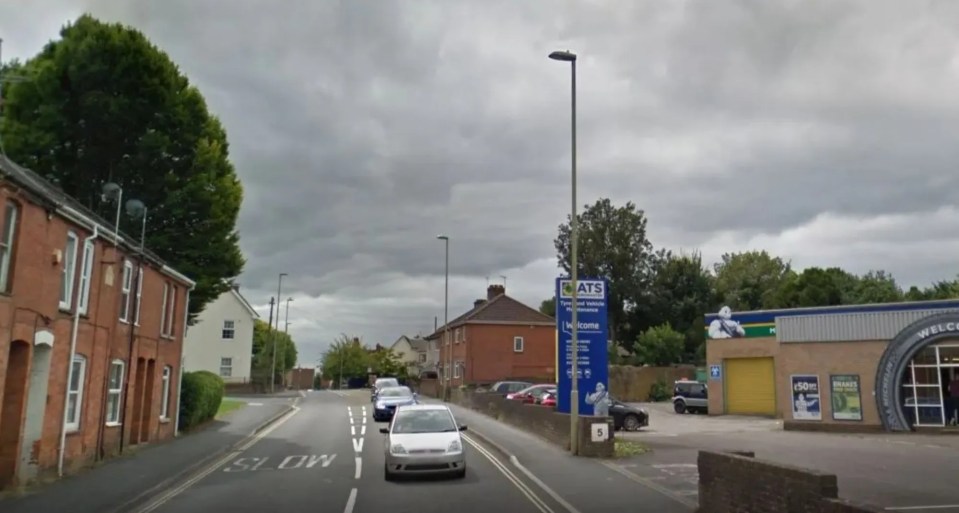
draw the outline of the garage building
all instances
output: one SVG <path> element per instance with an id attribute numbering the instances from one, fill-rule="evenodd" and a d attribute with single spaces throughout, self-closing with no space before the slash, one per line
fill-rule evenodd
<path id="1" fill-rule="evenodd" d="M 935 301 L 740 312 L 732 312 L 726 307 L 706 317 L 709 409 L 711 415 L 755 415 L 782 418 L 786 429 L 869 431 L 955 430 L 959 414 L 959 300 Z"/>

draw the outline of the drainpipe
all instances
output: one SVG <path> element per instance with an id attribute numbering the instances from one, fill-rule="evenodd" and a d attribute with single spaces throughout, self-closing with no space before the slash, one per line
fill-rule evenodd
<path id="1" fill-rule="evenodd" d="M 182 388 L 185 358 L 184 354 L 185 348 L 185 339 L 189 316 L 189 303 L 190 293 L 195 286 L 191 286 L 186 291 L 185 309 L 183 327 L 181 337 L 181 354 L 179 370 L 179 382 L 176 393 L 177 393 L 175 420 L 174 437 L 179 436 L 180 405 L 182 394 Z"/>
<path id="2" fill-rule="evenodd" d="M 73 304 L 74 312 L 72 323 L 70 349 L 69 358 L 67 364 L 68 371 L 64 394 L 63 412 L 60 439 L 59 444 L 58 467 L 58 476 L 62 478 L 63 472 L 66 438 L 66 426 L 68 414 L 69 391 L 73 376 L 73 360 L 76 354 L 76 349 L 78 334 L 78 327 L 80 314 L 79 309 L 80 290 L 78 289 L 75 295 Z M 84 239 L 83 244 L 78 248 L 82 253 L 80 268 L 81 274 L 87 263 L 87 254 L 85 250 L 87 244 L 91 242 L 97 238 L 99 234 L 99 229 L 98 225 L 94 225 L 92 235 Z M 88 281 L 87 285 L 89 290 L 92 284 Z M 82 413 L 77 411 L 78 415 Z"/>

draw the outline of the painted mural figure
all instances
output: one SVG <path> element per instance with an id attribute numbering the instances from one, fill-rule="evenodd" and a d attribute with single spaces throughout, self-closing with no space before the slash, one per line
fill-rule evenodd
<path id="1" fill-rule="evenodd" d="M 605 417 L 609 416 L 609 410 L 611 403 L 608 393 L 603 383 L 598 382 L 595 388 L 595 392 L 587 395 L 586 402 L 594 406 L 594 416 L 598 416 Z"/>
<path id="2" fill-rule="evenodd" d="M 738 321 L 731 320 L 732 314 L 731 309 L 727 306 L 723 306 L 718 313 L 718 318 L 713 320 L 710 324 L 708 330 L 709 337 L 712 339 L 720 339 L 737 338 L 745 336 L 745 331 Z"/>

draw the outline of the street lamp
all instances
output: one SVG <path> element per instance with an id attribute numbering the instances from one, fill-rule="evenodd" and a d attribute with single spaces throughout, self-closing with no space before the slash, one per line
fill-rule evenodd
<path id="1" fill-rule="evenodd" d="M 285 325 L 285 329 L 284 332 L 288 334 L 289 320 L 289 303 L 293 301 L 293 297 L 289 297 L 286 301 Z"/>
<path id="2" fill-rule="evenodd" d="M 277 308 L 277 325 L 276 330 L 272 330 L 272 342 L 273 346 L 272 351 L 272 367 L 270 389 L 273 394 L 275 390 L 276 358 L 276 331 L 278 331 L 279 317 L 278 312 L 279 308 Z M 288 275 L 286 273 L 279 273 L 277 298 L 281 298 L 281 290 L 283 277 Z"/>
<path id="3" fill-rule="evenodd" d="M 570 444 L 571 451 L 574 455 L 578 453 L 578 423 L 579 411 L 578 366 L 579 345 L 578 334 L 578 257 L 577 180 L 576 125 L 576 67 L 577 55 L 568 51 L 555 51 L 548 55 L 550 59 L 562 62 L 569 62 L 571 66 L 571 206 L 570 239 L 570 278 L 572 290 L 571 311 L 571 338 L 572 350 L 570 399 L 571 403 Z"/>
<path id="4" fill-rule="evenodd" d="M 108 201 L 116 201 L 116 208 L 113 238 L 114 247 L 116 247 L 118 243 L 120 217 L 121 213 L 123 191 L 121 186 L 112 182 L 108 182 L 102 186 L 101 195 L 101 200 L 105 202 Z"/>
<path id="5" fill-rule="evenodd" d="M 127 318 L 130 323 L 129 332 L 127 372 L 124 373 L 124 390 L 128 389 L 131 374 L 128 370 L 133 368 L 134 354 L 137 328 L 139 321 L 140 300 L 142 293 L 141 289 L 142 277 L 142 264 L 145 247 L 145 231 L 148 213 L 148 209 L 144 203 L 137 199 L 129 199 L 124 206 L 127 215 L 132 218 L 141 218 L 140 250 L 137 257 L 136 272 L 132 279 L 131 284 L 136 287 L 132 297 L 132 307 L 128 310 Z M 125 421 L 129 420 L 128 416 L 130 412 L 127 394 L 122 394 L 122 409 Z M 120 442 L 120 452 L 123 453 L 124 439 L 121 433 Z M 127 436 L 132 438 L 134 433 L 130 431 Z M 129 319 L 132 314 L 133 319 Z"/>
<path id="6" fill-rule="evenodd" d="M 447 345 L 448 358 L 447 359 L 449 364 L 445 373 L 447 378 L 447 385 L 444 392 L 444 400 L 449 401 L 451 396 L 452 376 L 452 346 L 449 339 L 448 312 L 449 269 L 449 237 L 445 235 L 439 234 L 436 239 L 444 241 L 445 245 L 445 278 L 444 301 L 444 345 Z"/>

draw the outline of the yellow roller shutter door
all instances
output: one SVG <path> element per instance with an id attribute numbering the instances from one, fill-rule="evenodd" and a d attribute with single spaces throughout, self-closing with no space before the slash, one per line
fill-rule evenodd
<path id="1" fill-rule="evenodd" d="M 726 409 L 728 414 L 749 415 L 764 415 L 775 416 L 776 412 L 774 365 L 773 358 L 725 359 L 726 388 Z"/>

